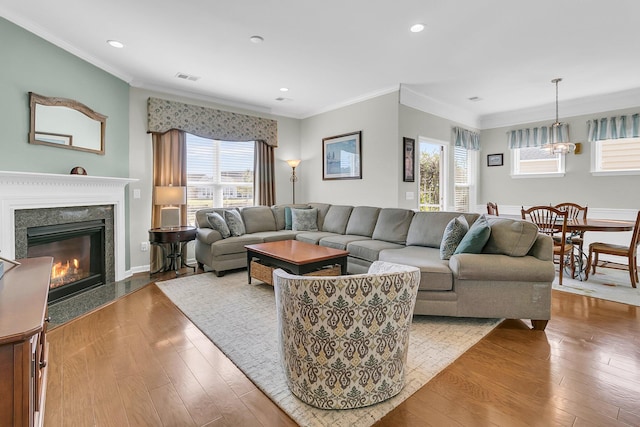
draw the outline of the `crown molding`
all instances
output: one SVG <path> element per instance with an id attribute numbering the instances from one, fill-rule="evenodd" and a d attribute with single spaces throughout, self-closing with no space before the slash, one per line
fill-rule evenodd
<path id="1" fill-rule="evenodd" d="M 358 97 L 349 99 L 339 103 L 324 107 L 320 109 L 310 111 L 297 118 L 304 119 L 320 114 L 332 111 L 352 105 L 365 101 L 394 92 L 398 92 L 399 88 L 399 85 L 393 85 L 393 86 L 382 88 L 382 89 L 364 94 Z"/>
<path id="2" fill-rule="evenodd" d="M 450 120 L 475 129 L 480 129 L 480 124 L 479 116 L 465 109 L 450 105 L 442 102 L 411 89 L 404 85 L 400 85 L 400 103 L 406 106 L 431 114 Z"/>
<path id="3" fill-rule="evenodd" d="M 569 100 L 561 100 L 560 105 L 560 119 L 570 117 L 600 113 L 629 108 L 640 107 L 640 88 Z M 518 125 L 542 121 L 551 121 L 555 120 L 555 102 L 530 108 L 485 115 L 480 117 L 480 129 L 488 129 Z"/>

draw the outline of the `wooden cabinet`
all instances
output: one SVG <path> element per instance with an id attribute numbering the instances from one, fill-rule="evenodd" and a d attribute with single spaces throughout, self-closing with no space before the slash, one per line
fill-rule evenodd
<path id="1" fill-rule="evenodd" d="M 43 423 L 48 347 L 46 339 L 47 315 L 47 302 L 52 262 L 51 256 L 19 260 L 21 265 L 6 272 L 0 282 L 0 426 L 39 426 Z"/>

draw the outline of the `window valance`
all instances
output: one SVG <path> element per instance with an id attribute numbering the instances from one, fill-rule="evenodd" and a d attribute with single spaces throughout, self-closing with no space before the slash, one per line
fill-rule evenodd
<path id="1" fill-rule="evenodd" d="M 640 114 L 637 113 L 632 115 L 625 115 L 607 118 L 594 119 L 587 122 L 588 130 L 588 141 L 592 142 L 601 140 L 640 137 Z"/>
<path id="2" fill-rule="evenodd" d="M 254 140 L 263 141 L 272 147 L 277 147 L 277 121 L 273 120 L 188 104 L 151 97 L 148 100 L 148 133 L 164 133 L 171 129 L 178 129 L 202 137 L 227 141 L 247 141 Z"/>
<path id="3" fill-rule="evenodd" d="M 480 151 L 480 137 L 479 133 L 475 132 L 465 129 L 457 127 L 452 127 L 454 146 L 457 147 L 461 147 L 469 150 Z"/>
<path id="4" fill-rule="evenodd" d="M 508 144 L 510 149 L 514 149 L 534 147 L 542 147 L 550 142 L 551 126 L 542 126 L 542 127 L 519 129 L 507 132 Z M 565 141 L 569 140 L 568 134 L 569 130 L 568 124 L 562 123 L 559 128 L 560 136 L 560 140 Z"/>

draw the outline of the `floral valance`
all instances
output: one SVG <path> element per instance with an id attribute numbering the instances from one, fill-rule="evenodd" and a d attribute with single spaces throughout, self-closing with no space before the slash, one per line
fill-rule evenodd
<path id="1" fill-rule="evenodd" d="M 588 141 L 592 142 L 601 140 L 640 137 L 640 114 L 637 113 L 632 115 L 626 115 L 607 118 L 594 119 L 587 122 L 588 130 Z"/>
<path id="2" fill-rule="evenodd" d="M 507 132 L 509 149 L 515 149 L 533 147 L 541 147 L 549 143 L 551 132 L 551 126 L 544 126 L 542 127 L 519 129 Z M 569 129 L 568 124 L 562 123 L 559 128 L 560 135 L 558 140 L 563 141 L 569 141 Z"/>
<path id="3" fill-rule="evenodd" d="M 244 141 L 259 140 L 277 148 L 277 121 L 268 119 L 220 110 L 150 97 L 148 101 L 148 133 L 164 133 L 171 129 L 178 129 L 202 137 L 227 141 Z"/>
<path id="4" fill-rule="evenodd" d="M 457 127 L 453 127 L 452 129 L 454 145 L 456 147 L 461 147 L 469 150 L 480 151 L 480 135 L 476 132 L 461 128 Z"/>

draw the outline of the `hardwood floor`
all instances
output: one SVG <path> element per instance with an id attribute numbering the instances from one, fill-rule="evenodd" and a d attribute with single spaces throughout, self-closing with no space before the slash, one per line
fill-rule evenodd
<path id="1" fill-rule="evenodd" d="M 640 308 L 561 292 L 553 291 L 553 314 L 545 332 L 531 330 L 528 322 L 517 320 L 506 321 L 378 423 L 379 426 L 640 426 Z M 109 305 L 50 331 L 49 375 L 45 417 L 46 427 L 79 426 L 294 426 L 294 422 L 253 385 L 163 294 L 155 285 L 151 284 Z"/>

